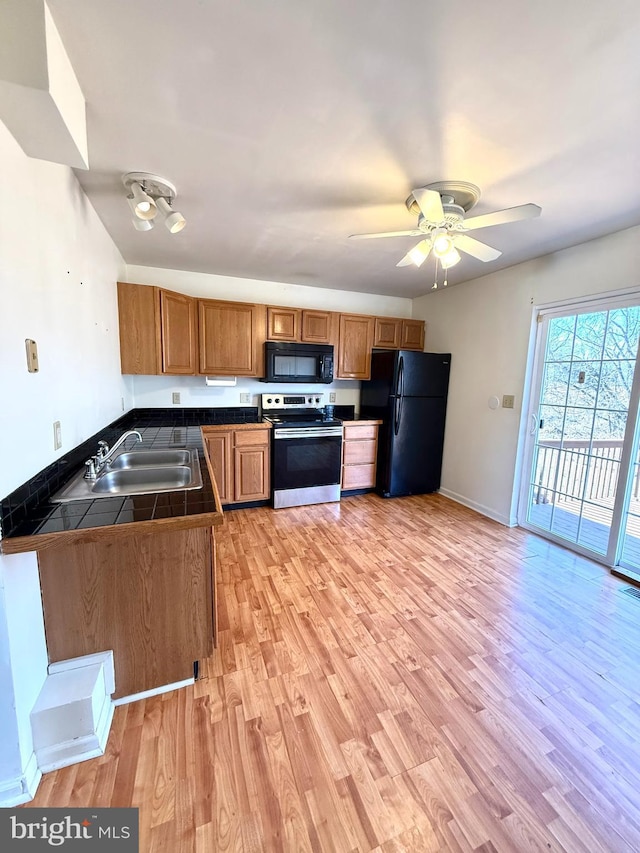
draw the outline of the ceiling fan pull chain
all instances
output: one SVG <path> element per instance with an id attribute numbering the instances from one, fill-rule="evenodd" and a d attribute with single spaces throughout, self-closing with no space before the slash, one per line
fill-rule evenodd
<path id="1" fill-rule="evenodd" d="M 434 290 L 438 288 L 438 265 L 439 259 L 436 255 L 435 258 L 435 280 L 433 285 L 431 289 Z"/>

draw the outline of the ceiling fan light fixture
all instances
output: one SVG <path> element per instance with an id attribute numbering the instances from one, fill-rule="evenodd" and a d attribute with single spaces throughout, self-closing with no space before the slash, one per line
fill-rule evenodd
<path id="1" fill-rule="evenodd" d="M 445 257 L 454 247 L 452 238 L 444 231 L 435 231 L 432 239 L 434 254 L 439 258 Z"/>
<path id="2" fill-rule="evenodd" d="M 461 256 L 454 246 L 444 255 L 441 255 L 439 258 L 442 268 L 446 270 L 454 266 L 461 260 Z"/>
<path id="3" fill-rule="evenodd" d="M 180 212 L 174 211 L 167 200 L 161 196 L 156 202 L 159 210 L 165 215 L 165 221 L 164 223 L 169 232 L 173 234 L 180 232 L 186 225 L 186 220 Z"/>

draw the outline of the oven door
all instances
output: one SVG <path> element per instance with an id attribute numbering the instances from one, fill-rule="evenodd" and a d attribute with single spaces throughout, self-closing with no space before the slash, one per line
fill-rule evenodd
<path id="1" fill-rule="evenodd" d="M 274 428 L 272 450 L 272 481 L 274 508 L 340 500 L 342 427 L 308 427 L 292 428 Z"/>

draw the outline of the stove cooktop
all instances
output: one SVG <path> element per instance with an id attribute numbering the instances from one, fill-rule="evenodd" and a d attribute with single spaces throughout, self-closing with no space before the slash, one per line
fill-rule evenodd
<path id="1" fill-rule="evenodd" d="M 342 421 L 333 417 L 327 417 L 321 411 L 314 414 L 309 414 L 302 412 L 277 412 L 263 415 L 263 421 L 269 422 L 276 426 L 304 427 L 317 425 L 322 426 L 341 425 Z"/>
<path id="2" fill-rule="evenodd" d="M 322 408 L 324 397 L 323 392 L 311 392 L 295 394 L 280 392 L 272 392 L 261 395 L 262 411 L 262 420 L 279 427 L 340 426 L 342 421 L 333 417 L 333 406 L 327 407 L 329 411 Z"/>

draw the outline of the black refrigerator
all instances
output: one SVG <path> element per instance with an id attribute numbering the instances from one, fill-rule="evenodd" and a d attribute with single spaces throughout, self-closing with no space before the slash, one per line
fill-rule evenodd
<path id="1" fill-rule="evenodd" d="M 372 353 L 371 380 L 362 381 L 360 417 L 383 419 L 379 435 L 376 490 L 384 497 L 429 493 L 437 490 L 440 486 L 445 420 L 451 355 L 400 350 Z"/>

